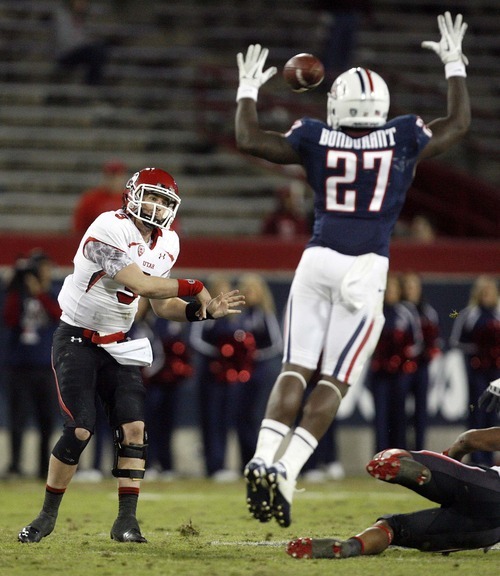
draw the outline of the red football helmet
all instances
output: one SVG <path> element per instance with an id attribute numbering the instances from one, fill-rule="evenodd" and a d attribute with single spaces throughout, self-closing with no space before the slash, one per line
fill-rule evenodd
<path id="1" fill-rule="evenodd" d="M 163 170 L 155 168 L 145 168 L 134 174 L 127 183 L 124 198 L 125 211 L 144 222 L 150 226 L 155 226 L 167 230 L 169 229 L 175 217 L 181 201 L 178 195 L 178 188 L 176 182 L 170 174 Z M 155 202 L 144 198 L 148 194 L 160 195 L 166 199 L 165 204 Z"/>

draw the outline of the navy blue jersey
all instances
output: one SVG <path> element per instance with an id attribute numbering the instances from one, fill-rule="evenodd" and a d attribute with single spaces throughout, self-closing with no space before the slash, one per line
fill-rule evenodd
<path id="1" fill-rule="evenodd" d="M 414 115 L 398 116 L 379 128 L 360 133 L 329 128 L 324 122 L 315 119 L 305 118 L 297 120 L 285 137 L 300 156 L 306 172 L 308 182 L 314 191 L 314 230 L 309 245 L 327 247 L 347 255 L 356 256 L 367 253 L 374 253 L 384 256 L 389 256 L 389 244 L 392 231 L 404 203 L 407 191 L 413 179 L 418 155 L 433 136 L 420 117 Z"/>

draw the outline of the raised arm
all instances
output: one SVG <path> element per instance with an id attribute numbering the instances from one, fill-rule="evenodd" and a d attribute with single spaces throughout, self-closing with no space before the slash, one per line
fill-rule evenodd
<path id="1" fill-rule="evenodd" d="M 460 460 L 466 455 L 472 452 L 479 451 L 490 451 L 492 452 L 500 450 L 500 427 L 492 427 L 484 429 L 474 429 L 468 430 L 459 435 L 455 441 L 445 453 L 456 460 Z"/>
<path id="2" fill-rule="evenodd" d="M 245 297 L 236 290 L 220 294 L 213 298 L 200 280 L 161 278 L 145 275 L 135 263 L 120 270 L 113 278 L 117 281 L 122 283 L 135 293 L 150 299 L 151 306 L 157 316 L 175 321 L 194 321 L 203 320 L 208 318 L 215 319 L 223 317 L 229 314 L 236 314 L 241 313 L 240 307 L 245 304 Z M 189 297 L 196 298 L 196 302 L 186 302 L 181 297 Z"/>
<path id="3" fill-rule="evenodd" d="M 435 156 L 446 151 L 463 138 L 469 128 L 471 120 L 471 114 L 469 96 L 466 81 L 466 71 L 465 67 L 468 61 L 462 52 L 462 41 L 468 25 L 462 21 L 462 15 L 458 14 L 454 23 L 449 12 L 438 16 L 438 24 L 441 35 L 440 42 L 426 41 L 422 43 L 422 47 L 433 50 L 441 59 L 445 67 L 445 73 L 448 83 L 447 106 L 447 117 L 435 119 L 427 124 L 432 131 L 433 136 L 429 143 L 421 152 L 419 160 Z"/>
<path id="4" fill-rule="evenodd" d="M 200 280 L 188 279 L 176 279 L 155 277 L 144 274 L 136 263 L 131 263 L 123 268 L 113 275 L 113 279 L 123 285 L 136 294 L 152 300 L 158 300 L 171 299 L 177 297 L 195 297 L 200 306 L 199 314 L 201 319 L 206 319 L 206 308 L 212 298 L 209 292 Z M 177 319 L 177 317 L 173 317 L 169 319 Z"/>
<path id="5" fill-rule="evenodd" d="M 274 66 L 262 71 L 268 54 L 268 49 L 257 44 L 248 46 L 246 56 L 238 52 L 237 59 L 239 71 L 239 86 L 237 94 L 237 107 L 235 119 L 235 133 L 237 148 L 243 152 L 280 164 L 291 164 L 300 163 L 300 158 L 293 148 L 287 142 L 283 134 L 276 132 L 262 130 L 259 124 L 256 104 L 257 102 L 259 88 L 278 72 Z"/>

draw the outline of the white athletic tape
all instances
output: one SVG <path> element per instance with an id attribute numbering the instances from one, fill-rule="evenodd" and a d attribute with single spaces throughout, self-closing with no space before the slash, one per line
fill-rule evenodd
<path id="1" fill-rule="evenodd" d="M 307 383 L 304 377 L 304 376 L 297 372 L 293 371 L 284 371 L 279 374 L 277 381 L 281 380 L 282 377 L 287 376 L 291 376 L 297 378 L 302 384 L 304 389 L 306 389 L 307 385 Z"/>
<path id="2" fill-rule="evenodd" d="M 461 60 L 450 62 L 445 65 L 445 75 L 446 79 L 455 76 L 466 77 L 466 68 L 464 64 Z"/>
<path id="3" fill-rule="evenodd" d="M 343 398 L 342 394 L 338 387 L 332 382 L 325 380 L 319 380 L 317 384 L 318 385 L 324 385 L 330 387 L 337 394 L 339 401 L 339 403 L 341 403 Z"/>

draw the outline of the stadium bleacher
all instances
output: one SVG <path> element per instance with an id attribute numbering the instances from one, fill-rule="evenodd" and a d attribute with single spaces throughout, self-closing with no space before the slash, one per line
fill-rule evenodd
<path id="1" fill-rule="evenodd" d="M 308 1 L 281 0 L 246 2 L 184 0 L 180 2 L 144 1 L 140 3 L 92 0 L 92 23 L 98 33 L 112 39 L 111 57 L 103 87 L 86 87 L 77 72 L 64 78 L 54 72 L 51 33 L 51 13 L 58 0 L 1 0 L 0 13 L 0 231 L 68 232 L 72 210 L 81 191 L 97 183 L 103 161 L 118 157 L 134 170 L 149 165 L 163 166 L 176 176 L 184 201 L 181 209 L 184 235 L 258 234 L 263 216 L 273 207 L 273 191 L 298 173 L 293 169 L 282 170 L 241 155 L 234 149 L 233 129 L 234 99 L 237 82 L 235 54 L 251 42 L 261 42 L 271 49 L 269 63 L 279 66 L 295 52 L 318 52 L 321 32 L 317 14 Z M 375 26 L 364 23 L 357 53 L 359 63 L 378 69 L 391 86 L 392 114 L 413 111 L 429 120 L 443 114 L 446 88 L 441 66 L 434 55 L 420 49 L 421 40 L 438 38 L 435 9 L 423 0 L 374 0 Z M 469 136 L 440 161 L 474 176 L 476 199 L 483 180 L 494 188 L 500 174 L 498 155 L 500 148 L 500 73 L 497 66 L 500 49 L 500 9 L 494 0 L 478 0 L 472 8 L 464 2 L 463 9 L 470 27 L 464 48 L 471 62 L 470 85 L 474 119 Z M 284 129 L 298 113 L 325 115 L 325 91 L 301 95 L 291 93 L 279 76 L 263 88 L 259 103 L 268 126 Z M 440 6 L 456 11 L 458 3 L 440 2 Z"/>

